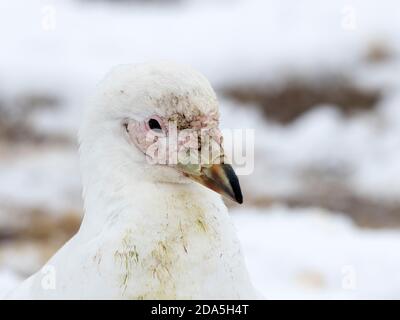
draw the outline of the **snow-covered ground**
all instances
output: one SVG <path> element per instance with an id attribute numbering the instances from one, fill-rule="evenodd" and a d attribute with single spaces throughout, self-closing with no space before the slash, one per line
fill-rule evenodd
<path id="1" fill-rule="evenodd" d="M 253 281 L 266 299 L 368 299 L 375 298 L 379 299 L 400 298 L 400 256 L 397 251 L 400 246 L 400 233 L 396 231 L 361 230 L 354 226 L 348 218 L 333 215 L 325 210 L 312 208 L 292 210 L 282 206 L 275 206 L 266 211 L 244 209 L 234 213 L 235 220 Z"/>
<path id="2" fill-rule="evenodd" d="M 310 183 L 307 175 L 312 171 L 318 182 L 322 176 L 357 197 L 400 208 L 400 25 L 398 1 L 324 1 L 308 0 L 297 3 L 287 0 L 183 1 L 164 5 L 136 3 L 111 4 L 104 1 L 16 1 L 0 2 L 0 115 L 10 123 L 16 119 L 15 127 L 26 122 L 35 135 L 55 138 L 39 143 L 24 138 L 20 142 L 0 138 L 0 233 L 22 212 L 27 214 L 39 208 L 50 216 L 73 211 L 81 212 L 80 188 L 75 137 L 85 101 L 100 78 L 112 65 L 162 59 L 191 64 L 205 74 L 219 93 L 224 128 L 255 128 L 255 172 L 251 175 L 241 177 L 246 202 L 243 207 L 232 210 L 254 282 L 266 298 L 400 298 L 400 232 L 396 229 L 362 230 L 345 215 L 349 212 L 334 213 L 308 205 L 302 208 L 291 208 L 278 203 L 288 198 L 317 193 L 321 186 Z M 372 111 L 349 117 L 339 112 L 335 105 L 319 104 L 288 125 L 279 124 L 261 113 L 260 108 L 237 101 L 223 93 L 225 88 L 236 86 L 263 86 L 277 91 L 293 78 L 314 85 L 327 75 L 345 77 L 364 90 L 379 90 L 382 96 Z M 24 245 L 15 247 L 8 241 L 2 242 L 0 236 L 0 296 L 41 264 L 34 247 Z M 57 97 L 54 106 L 17 110 L 22 100 Z M 376 45 L 389 55 L 381 61 L 371 62 L 366 58 Z M 270 206 L 269 198 L 278 204 Z"/>
<path id="3" fill-rule="evenodd" d="M 253 283 L 263 296 L 268 299 L 391 299 L 400 297 L 400 256 L 398 252 L 400 245 L 400 233 L 396 231 L 375 231 L 359 229 L 353 225 L 349 219 L 341 216 L 333 215 L 325 210 L 312 208 L 292 210 L 282 206 L 275 206 L 267 210 L 243 209 L 234 210 L 233 215 Z M 0 269 L 0 295 L 5 294 L 19 283 L 23 279 L 15 273 L 16 266 L 6 262 L 4 267 Z M 7 256 L 14 259 L 19 266 L 28 263 L 27 268 L 37 267 L 37 257 L 34 251 L 25 248 L 21 253 L 7 252 Z"/>

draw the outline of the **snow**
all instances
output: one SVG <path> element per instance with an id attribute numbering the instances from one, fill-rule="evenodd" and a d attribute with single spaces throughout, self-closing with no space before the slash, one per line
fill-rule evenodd
<path id="1" fill-rule="evenodd" d="M 20 0 L 2 4 L 1 34 L 6 50 L 2 50 L 0 57 L 3 74 L 12 74 L 12 78 L 2 77 L 5 85 L 20 85 L 25 81 L 29 86 L 52 87 L 57 89 L 64 79 L 74 79 L 70 85 L 77 85 L 76 81 L 88 86 L 87 80 L 98 80 L 111 65 L 158 59 L 171 59 L 191 64 L 204 72 L 213 83 L 225 83 L 231 79 L 245 79 L 249 77 L 265 77 L 259 70 L 269 70 L 268 79 L 275 79 L 277 71 L 300 71 L 315 74 L 322 68 L 333 71 L 336 67 L 345 68 L 353 63 L 371 41 L 383 39 L 394 40 L 400 31 L 397 13 L 398 3 L 393 0 L 380 2 L 374 1 L 353 1 L 351 6 L 354 10 L 355 28 L 347 28 L 345 24 L 347 1 L 336 1 L 332 3 L 323 3 L 313 0 L 295 4 L 291 1 L 264 1 L 260 0 L 205 3 L 186 1 L 183 5 L 161 7 L 134 5 L 111 6 L 101 3 L 93 5 L 83 5 L 77 1 L 63 1 L 55 2 L 31 1 L 27 4 Z M 378 14 L 377 7 L 385 7 L 384 14 Z M 21 50 L 30 53 L 29 59 L 20 54 Z M 13 30 L 14 37 L 7 36 L 8 30 Z M 34 81 L 38 75 L 42 75 L 40 83 Z"/>
<path id="2" fill-rule="evenodd" d="M 21 204 L 27 208 L 41 208 L 55 213 L 75 209 L 81 204 L 78 200 L 80 197 L 80 180 L 78 168 L 77 149 L 69 150 L 60 150 L 59 148 L 55 150 L 37 150 L 26 155 L 26 151 L 21 153 L 17 159 L 6 159 L 0 162 L 0 201 L 10 206 Z"/>
<path id="3" fill-rule="evenodd" d="M 13 270 L 1 268 L 0 271 L 0 298 L 4 297 L 14 288 L 20 283 L 21 279 L 16 276 L 14 271 Z"/>
<path id="4" fill-rule="evenodd" d="M 396 231 L 360 230 L 345 217 L 340 215 L 334 215 L 324 210 L 316 208 L 298 209 L 294 210 L 283 206 L 275 206 L 267 210 L 253 209 L 239 209 L 234 211 L 233 215 L 247 260 L 250 273 L 258 290 L 268 299 L 384 299 L 400 297 L 400 257 L 397 253 L 400 242 L 400 234 Z"/>
<path id="5" fill-rule="evenodd" d="M 400 257 L 397 253 L 400 242 L 400 234 L 396 231 L 382 231 L 358 229 L 344 216 L 332 214 L 324 210 L 316 208 L 298 209 L 294 210 L 283 206 L 275 206 L 268 209 L 234 209 L 232 213 L 253 282 L 265 299 L 384 299 L 400 297 Z M 0 269 L 0 297 L 10 290 L 22 280 L 12 270 L 9 265 L 7 269 Z M 20 254 L 18 259 L 27 258 L 24 250 L 24 255 Z M 7 256 L 11 257 L 16 254 L 10 251 Z M 28 263 L 19 261 L 21 265 Z"/>

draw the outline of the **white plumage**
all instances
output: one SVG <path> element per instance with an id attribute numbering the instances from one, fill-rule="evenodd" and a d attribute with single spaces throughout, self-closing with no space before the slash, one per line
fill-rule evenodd
<path id="1" fill-rule="evenodd" d="M 200 115 L 219 114 L 216 95 L 205 78 L 190 68 L 167 63 L 115 67 L 100 85 L 86 112 L 80 133 L 80 145 L 81 167 L 84 195 L 85 215 L 79 232 L 53 256 L 42 270 L 32 276 L 10 294 L 10 298 L 58 299 L 249 299 L 257 297 L 249 278 L 233 225 L 220 195 L 191 180 L 179 170 L 170 166 L 153 165 L 147 162 L 144 154 L 127 136 L 123 125 L 126 120 L 139 122 L 154 114 L 164 118 L 179 114 L 187 118 Z"/>

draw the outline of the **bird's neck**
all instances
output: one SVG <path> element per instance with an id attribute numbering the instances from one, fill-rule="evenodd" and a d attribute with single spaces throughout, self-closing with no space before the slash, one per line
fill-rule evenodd
<path id="1" fill-rule="evenodd" d="M 235 231 L 226 208 L 219 195 L 194 182 L 184 184 L 155 182 L 150 173 L 139 165 L 131 155 L 132 151 L 123 149 L 107 150 L 100 145 L 88 148 L 84 143 L 81 147 L 81 166 L 84 189 L 85 215 L 81 228 L 77 236 L 78 243 L 89 243 L 102 252 L 102 262 L 94 262 L 99 270 L 107 266 L 109 261 L 115 261 L 112 273 L 122 280 L 119 289 L 124 297 L 143 297 L 168 299 L 175 298 L 228 298 L 253 297 L 253 290 L 245 266 Z M 110 146 L 111 140 L 105 144 Z"/>
<path id="2" fill-rule="evenodd" d="M 94 235 L 100 232 L 110 225 L 119 225 L 129 228 L 133 225 L 137 226 L 155 223 L 169 225 L 196 221 L 201 225 L 206 212 L 214 212 L 217 207 L 225 208 L 220 196 L 200 185 L 194 182 L 184 183 L 174 183 L 156 182 L 151 171 L 143 168 L 143 163 L 138 163 L 138 158 L 133 154 L 131 149 L 116 148 L 115 150 L 98 147 L 91 145 L 89 149 L 84 143 L 81 147 L 81 169 L 83 182 L 85 215 L 83 220 L 81 229 L 85 229 L 85 234 Z M 108 145 L 113 144 L 102 141 Z"/>

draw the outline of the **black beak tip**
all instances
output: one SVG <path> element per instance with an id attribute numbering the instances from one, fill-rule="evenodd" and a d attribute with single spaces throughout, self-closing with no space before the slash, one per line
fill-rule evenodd
<path id="1" fill-rule="evenodd" d="M 230 165 L 224 165 L 224 169 L 227 176 L 229 180 L 232 190 L 232 197 L 237 203 L 242 204 L 243 202 L 243 197 L 240 185 L 238 178 L 233 169 Z"/>
<path id="2" fill-rule="evenodd" d="M 237 178 L 236 176 L 237 184 L 232 184 L 232 188 L 234 193 L 234 198 L 237 203 L 242 204 L 243 202 L 243 197 L 240 186 L 239 182 Z"/>
<path id="3" fill-rule="evenodd" d="M 243 198 L 241 192 L 239 195 L 238 193 L 235 197 L 235 200 L 240 204 L 244 203 L 243 202 Z"/>

